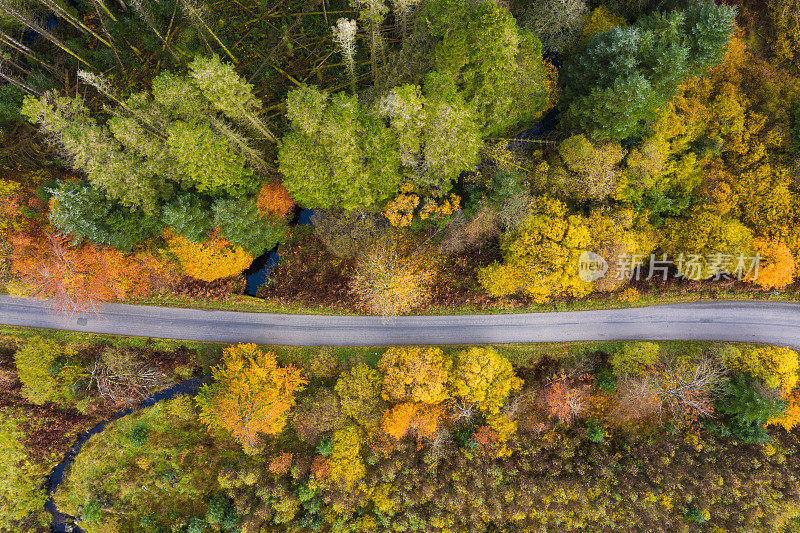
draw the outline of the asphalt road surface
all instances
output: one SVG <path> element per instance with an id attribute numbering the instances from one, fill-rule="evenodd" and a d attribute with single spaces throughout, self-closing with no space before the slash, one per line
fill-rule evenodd
<path id="1" fill-rule="evenodd" d="M 800 349 L 800 304 L 776 302 L 747 302 L 723 301 L 665 305 L 626 309 L 522 314 L 381 317 L 268 314 L 109 304 L 104 305 L 98 315 L 81 318 L 62 316 L 52 311 L 46 301 L 0 296 L 0 324 L 90 332 L 173 339 L 305 346 L 325 345 L 473 344 L 613 340 L 708 340 L 765 343 Z"/>

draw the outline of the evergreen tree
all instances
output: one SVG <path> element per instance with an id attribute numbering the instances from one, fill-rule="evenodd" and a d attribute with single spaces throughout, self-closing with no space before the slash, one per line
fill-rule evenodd
<path id="1" fill-rule="evenodd" d="M 125 207 L 107 197 L 101 192 L 87 184 L 64 181 L 52 196 L 53 206 L 50 215 L 51 222 L 63 233 L 73 235 L 77 242 L 85 239 L 93 243 L 109 245 L 120 250 L 128 251 L 148 238 L 160 232 L 163 227 L 158 217 Z"/>
<path id="2" fill-rule="evenodd" d="M 634 26 L 616 27 L 592 37 L 583 51 L 571 57 L 564 67 L 564 100 L 565 116 L 570 127 L 590 134 L 596 139 L 612 138 L 621 140 L 641 132 L 643 124 L 654 119 L 657 109 L 673 96 L 678 86 L 687 76 L 702 74 L 705 69 L 719 61 L 735 26 L 735 9 L 708 1 L 692 7 L 685 12 L 675 11 L 667 15 L 657 13 L 640 18 Z"/>
<path id="3" fill-rule="evenodd" d="M 194 242 L 201 242 L 214 224 L 211 203 L 208 198 L 198 194 L 188 193 L 183 193 L 176 196 L 168 203 L 163 206 L 161 218 L 163 224 L 173 229 L 188 239 Z"/>
<path id="4" fill-rule="evenodd" d="M 265 250 L 272 248 L 284 239 L 288 228 L 284 220 L 274 216 L 262 217 L 254 200 L 250 198 L 220 198 L 215 201 L 212 208 L 214 216 L 214 226 L 219 228 L 225 238 L 235 245 L 240 246 L 253 256 L 259 256 Z"/>
<path id="5" fill-rule="evenodd" d="M 298 203 L 308 208 L 330 208 L 336 206 L 346 210 L 373 205 L 386 199 L 396 191 L 400 183 L 399 158 L 395 135 L 382 121 L 359 108 L 357 97 L 341 93 L 331 96 L 309 85 L 290 91 L 287 101 L 287 114 L 293 130 L 282 139 L 278 155 L 279 169 L 285 176 L 284 185 Z"/>

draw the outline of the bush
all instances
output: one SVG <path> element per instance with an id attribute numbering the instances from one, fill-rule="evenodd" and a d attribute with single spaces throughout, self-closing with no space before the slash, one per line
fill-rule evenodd
<path id="1" fill-rule="evenodd" d="M 626 344 L 612 355 L 609 361 L 613 369 L 615 375 L 619 376 L 626 375 L 640 375 L 648 368 L 653 366 L 658 362 L 659 345 L 649 342 L 637 342 Z"/>

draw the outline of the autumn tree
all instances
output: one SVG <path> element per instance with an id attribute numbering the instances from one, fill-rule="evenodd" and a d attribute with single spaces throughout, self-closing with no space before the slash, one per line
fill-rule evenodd
<path id="1" fill-rule="evenodd" d="M 538 399 L 539 402 L 549 417 L 554 418 L 563 423 L 569 424 L 585 410 L 588 404 L 588 387 L 586 384 L 574 383 L 564 377 L 553 381 L 543 388 Z"/>
<path id="2" fill-rule="evenodd" d="M 168 232 L 165 235 L 169 252 L 175 257 L 182 272 L 189 276 L 202 281 L 209 282 L 239 274 L 251 265 L 254 257 L 240 246 L 235 246 L 216 232 L 212 232 L 203 242 L 192 242 L 182 235 Z"/>
<path id="3" fill-rule="evenodd" d="M 271 181 L 262 185 L 257 194 L 256 199 L 256 203 L 260 216 L 265 218 L 273 216 L 279 219 L 285 219 L 292 211 L 294 207 L 294 203 L 285 187 L 278 181 Z"/>
<path id="4" fill-rule="evenodd" d="M 332 452 L 329 458 L 330 474 L 332 479 L 350 489 L 361 479 L 366 475 L 366 469 L 361 453 L 363 437 L 361 428 L 355 426 L 348 426 L 335 432 L 333 436 Z"/>
<path id="5" fill-rule="evenodd" d="M 282 139 L 278 155 L 279 169 L 285 177 L 283 184 L 298 203 L 307 208 L 330 208 L 336 206 L 346 210 L 371 206 L 389 197 L 398 187 L 401 177 L 394 133 L 378 117 L 373 117 L 359 106 L 357 96 L 340 93 L 331 96 L 315 87 L 304 86 L 288 92 L 287 101 L 287 117 L 291 124 L 291 131 Z"/>
<path id="6" fill-rule="evenodd" d="M 740 348 L 735 346 L 730 350 L 726 351 L 724 363 L 728 368 L 748 374 L 763 381 L 767 387 L 775 389 L 779 388 L 787 394 L 792 392 L 798 385 L 800 363 L 798 359 L 798 353 L 786 347 L 765 346 Z"/>
<path id="7" fill-rule="evenodd" d="M 304 388 L 307 381 L 294 366 L 279 367 L 274 353 L 263 351 L 254 344 L 241 344 L 228 347 L 224 350 L 221 364 L 212 368 L 213 384 L 203 386 L 196 398 L 201 418 L 209 428 L 218 428 L 228 431 L 243 447 L 247 453 L 256 453 L 261 445 L 261 435 L 275 435 L 282 431 L 286 423 L 289 411 L 295 402 L 294 395 Z"/>
<path id="8" fill-rule="evenodd" d="M 380 242 L 362 254 L 358 261 L 350 282 L 350 288 L 369 312 L 384 315 L 392 315 L 401 314 L 423 305 L 430 297 L 430 288 L 436 273 L 432 259 L 424 256 L 424 251 L 420 250 L 409 253 L 402 250 L 397 242 Z"/>
<path id="9" fill-rule="evenodd" d="M 72 388 L 78 378 L 84 370 L 75 351 L 52 340 L 48 340 L 41 337 L 34 337 L 28 341 L 15 352 L 14 357 L 17 373 L 22 384 L 22 395 L 31 402 L 41 405 L 49 401 L 62 403 L 72 398 L 74 394 Z"/>
<path id="10" fill-rule="evenodd" d="M 341 403 L 342 413 L 346 416 L 351 418 L 361 425 L 369 426 L 378 424 L 383 413 L 384 405 L 381 396 L 382 377 L 379 371 L 362 363 L 340 375 L 335 387 Z"/>
<path id="11" fill-rule="evenodd" d="M 549 178 L 551 188 L 562 191 L 566 195 L 583 201 L 590 200 L 602 200 L 617 193 L 620 187 L 620 163 L 626 155 L 619 142 L 610 141 L 592 144 L 583 134 L 570 136 L 559 144 L 557 151 L 560 158 L 552 161 Z"/>
<path id="12" fill-rule="evenodd" d="M 445 410 L 443 404 L 433 405 L 421 403 L 405 402 L 396 405 L 385 413 L 381 426 L 386 433 L 396 440 L 400 440 L 405 436 L 412 433 L 420 437 L 430 439 L 435 435 L 444 417 Z"/>
<path id="13" fill-rule="evenodd" d="M 383 355 L 377 364 L 383 375 L 383 398 L 397 402 L 421 402 L 431 404 L 441 403 L 449 397 L 447 386 L 452 361 L 439 347 L 391 347 Z"/>
<path id="14" fill-rule="evenodd" d="M 299 402 L 292 414 L 292 422 L 298 434 L 303 441 L 313 445 L 317 443 L 322 434 L 339 429 L 344 425 L 344 419 L 339 398 L 332 390 L 323 388 L 313 395 Z"/>
<path id="15" fill-rule="evenodd" d="M 565 204 L 558 200 L 540 195 L 532 202 L 532 214 L 513 232 L 501 236 L 500 245 L 503 255 L 503 263 L 493 263 L 479 272 L 478 280 L 490 294 L 497 296 L 505 296 L 519 292 L 529 295 L 538 303 L 548 302 L 553 297 L 565 295 L 580 297 L 591 292 L 592 285 L 580 279 L 578 275 L 578 259 L 582 251 L 589 249 L 592 243 L 590 230 L 584 217 L 569 213 Z"/>
<path id="16" fill-rule="evenodd" d="M 684 217 L 668 219 L 663 228 L 664 238 L 664 247 L 675 260 L 680 274 L 688 279 L 701 280 L 711 276 L 719 277 L 725 274 L 724 269 L 730 275 L 734 275 L 738 257 L 751 257 L 752 231 L 737 219 L 729 216 L 723 217 L 716 213 L 700 208 L 692 208 Z M 715 264 L 714 257 L 727 258 L 727 264 Z M 742 273 L 746 273 L 751 265 L 747 264 Z"/>
<path id="17" fill-rule="evenodd" d="M 593 285 L 594 291 L 609 292 L 620 289 L 630 281 L 632 271 L 625 271 L 634 265 L 626 265 L 624 259 L 630 258 L 632 264 L 635 257 L 647 258 L 657 245 L 656 232 L 644 214 L 636 213 L 633 209 L 619 208 L 600 208 L 592 211 L 587 221 L 594 244 L 594 251 L 607 261 L 608 268 L 604 276 L 596 280 Z"/>
<path id="18" fill-rule="evenodd" d="M 787 245 L 780 241 L 761 239 L 754 239 L 752 243 L 753 250 L 761 258 L 761 264 L 757 276 L 753 273 L 747 280 L 766 289 L 781 289 L 793 281 L 795 270 L 795 260 Z"/>
<path id="19" fill-rule="evenodd" d="M 457 353 L 449 384 L 450 390 L 452 395 L 476 404 L 481 411 L 490 414 L 499 412 L 509 394 L 514 391 L 521 389 L 522 380 L 516 376 L 510 362 L 493 348 L 470 347 Z"/>
<path id="20" fill-rule="evenodd" d="M 15 273 L 31 285 L 31 294 L 52 298 L 52 303 L 58 311 L 70 314 L 95 313 L 103 302 L 147 293 L 152 281 L 159 278 L 162 266 L 159 261 L 147 253 L 133 254 L 124 254 L 112 248 L 96 247 L 88 243 L 72 246 L 68 238 L 58 234 L 49 234 L 43 242 L 37 240 L 26 244 L 15 246 L 13 266 Z"/>
<path id="21" fill-rule="evenodd" d="M 800 3 L 796 0 L 768 0 L 766 4 L 767 8 L 767 14 L 773 36 L 770 42 L 775 54 L 780 58 L 800 63 Z"/>

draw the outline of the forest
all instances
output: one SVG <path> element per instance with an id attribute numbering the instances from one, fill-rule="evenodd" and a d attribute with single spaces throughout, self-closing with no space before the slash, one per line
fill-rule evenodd
<path id="1" fill-rule="evenodd" d="M 39 531 L 49 520 L 42 506 L 47 497 L 40 483 L 41 473 L 55 463 L 71 436 L 155 390 L 191 376 L 212 374 L 196 395 L 176 396 L 112 422 L 85 444 L 54 494 L 54 503 L 88 533 L 104 532 L 429 531 L 582 531 L 586 530 L 741 531 L 800 531 L 799 456 L 800 393 L 797 352 L 785 348 L 720 343 L 622 342 L 528 345 L 286 348 L 254 345 L 196 344 L 17 330 L 2 336 L 0 375 L 5 383 L 0 418 L 0 460 L 8 475 L 0 486 L 0 531 Z"/>
<path id="2" fill-rule="evenodd" d="M 107 301 L 216 309 L 384 315 L 605 308 L 714 298 L 798 300 L 800 288 L 800 0 L 0 0 L 0 292 L 19 297 L 45 297 L 69 317 L 97 313 Z M 702 342 L 610 342 L 538 345 L 307 347 L 208 344 L 4 328 L 0 334 L 0 532 L 48 531 L 47 500 L 89 533 L 571 531 L 800 531 L 799 354 L 786 347 Z M 56 488 L 44 478 L 83 432 L 110 419 L 83 447 Z M 157 393 L 193 379 L 203 380 L 200 389 L 115 417 Z M 278 264 L 263 278 L 253 277 L 275 256 Z"/>
<path id="3" fill-rule="evenodd" d="M 49 296 L 66 313 L 92 313 L 107 301 L 181 302 L 185 305 L 273 310 L 331 310 L 384 315 L 462 310 L 519 310 L 566 306 L 616 306 L 707 297 L 795 298 L 800 241 L 796 211 L 800 167 L 800 14 L 797 1 L 583 0 L 469 2 L 452 0 L 238 2 L 234 0 L 1 0 L 0 31 L 1 206 L 0 288 L 14 296 Z M 607 271 L 600 279 L 582 277 L 579 265 L 585 251 L 604 258 Z M 278 266 L 246 291 L 245 277 L 261 269 L 270 251 L 277 251 Z M 311 225 L 296 223 L 301 209 L 310 214 Z"/>

